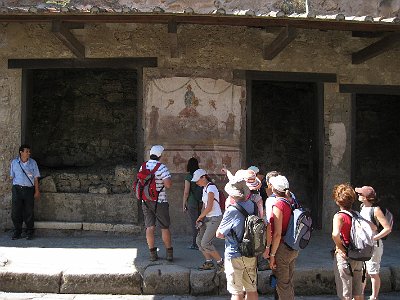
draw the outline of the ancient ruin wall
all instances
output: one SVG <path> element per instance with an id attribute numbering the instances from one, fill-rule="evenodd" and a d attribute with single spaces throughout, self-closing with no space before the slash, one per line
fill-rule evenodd
<path id="1" fill-rule="evenodd" d="M 158 57 L 158 69 L 170 70 L 171 77 L 195 77 L 219 79 L 221 73 L 227 83 L 234 83 L 231 76 L 233 69 L 245 69 L 271 71 L 337 73 L 339 83 L 376 84 L 400 84 L 400 79 L 398 75 L 400 50 L 395 49 L 359 65 L 351 65 L 351 53 L 361 49 L 376 40 L 374 39 L 351 38 L 351 33 L 339 32 L 301 31 L 294 41 L 272 61 L 265 61 L 262 57 L 262 46 L 274 40 L 278 30 L 223 26 L 219 27 L 190 25 L 180 26 L 178 30 L 179 58 L 170 58 L 167 30 L 165 25 L 111 25 L 86 25 L 84 30 L 75 30 L 74 34 L 85 44 L 87 57 L 95 58 L 124 57 Z M 51 33 L 50 25 L 39 24 L 9 24 L 0 28 L 0 81 L 3 86 L 1 90 L 0 119 L 2 138 L 1 142 L 0 191 L 1 227 L 4 228 L 9 219 L 10 197 L 9 182 L 5 181 L 11 159 L 15 156 L 20 142 L 21 128 L 20 123 L 21 71 L 7 69 L 7 58 L 69 58 L 74 56 Z M 349 95 L 338 93 L 338 84 L 328 84 L 325 91 L 325 104 L 326 156 L 331 152 L 332 144 L 338 136 L 347 145 L 342 155 L 337 155 L 335 159 L 325 156 L 324 212 L 331 214 L 332 210 L 330 193 L 333 185 L 349 179 L 350 168 L 348 159 L 350 135 L 349 120 L 350 110 L 348 110 Z M 177 184 L 175 190 L 171 191 L 173 205 L 180 206 L 182 186 Z M 145 77 L 143 85 L 148 86 L 150 82 Z M 336 149 L 334 153 L 341 153 L 342 149 Z M 239 140 L 243 141 L 243 129 Z M 152 71 L 146 69 L 145 75 Z M 145 141 L 145 147 L 151 146 Z M 342 137 L 345 131 L 347 138 Z M 243 81 L 239 86 L 245 86 Z M 332 139 L 331 134 L 337 137 Z"/>

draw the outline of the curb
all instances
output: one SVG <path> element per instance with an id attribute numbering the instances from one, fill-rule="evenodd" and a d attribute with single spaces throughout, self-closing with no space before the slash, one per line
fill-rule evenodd
<path id="1" fill-rule="evenodd" d="M 215 270 L 205 271 L 200 271 L 172 264 L 148 265 L 141 273 L 133 266 L 127 266 L 118 270 L 102 269 L 82 270 L 76 266 L 63 271 L 46 268 L 36 273 L 28 273 L 21 269 L 7 270 L 7 266 L 0 268 L 0 290 L 4 292 L 59 293 L 64 294 L 76 293 L 83 294 L 112 294 L 153 295 L 157 294 L 168 295 L 191 295 L 196 296 L 219 295 L 227 295 L 225 273 L 217 274 Z M 296 295 L 312 295 L 335 294 L 335 283 L 333 269 L 321 268 L 310 269 L 300 268 L 295 270 L 294 282 Z M 400 266 L 382 267 L 381 274 L 382 283 L 381 292 L 400 291 Z M 268 295 L 274 294 L 269 285 L 269 277 L 271 270 L 258 271 L 258 293 Z"/>

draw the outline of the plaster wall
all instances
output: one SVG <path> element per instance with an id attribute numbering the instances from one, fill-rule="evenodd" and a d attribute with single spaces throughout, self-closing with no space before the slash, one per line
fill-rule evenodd
<path id="1" fill-rule="evenodd" d="M 240 103 L 242 114 L 235 119 L 240 121 L 240 131 L 235 127 L 237 137 L 234 147 L 239 150 L 237 158 L 237 165 L 243 165 L 245 133 L 244 123 L 245 109 L 245 81 L 232 78 L 234 69 L 293 72 L 336 73 L 339 83 L 386 85 L 400 85 L 400 78 L 398 74 L 400 49 L 393 49 L 360 65 L 351 65 L 351 53 L 360 50 L 377 39 L 352 38 L 349 32 L 300 31 L 296 39 L 272 61 L 263 60 L 262 53 L 263 45 L 267 45 L 273 41 L 279 30 L 238 27 L 184 25 L 178 27 L 178 58 L 170 58 L 169 41 L 167 26 L 161 25 L 129 24 L 112 24 L 94 25 L 86 24 L 84 30 L 74 30 L 74 35 L 86 46 L 86 57 L 91 58 L 134 57 L 158 57 L 158 67 L 153 69 L 144 69 L 143 84 L 145 105 L 153 105 L 154 99 L 146 92 L 155 80 L 185 78 L 207 80 L 223 80 L 227 85 L 232 84 L 240 91 L 240 95 L 226 99 L 234 99 L 236 105 Z M 50 26 L 45 24 L 2 24 L 0 31 L 0 83 L 2 87 L 0 93 L 0 125 L 2 138 L 0 144 L 0 210 L 1 214 L 0 227 L 4 228 L 9 220 L 10 198 L 10 184 L 5 179 L 8 172 L 10 160 L 16 155 L 21 135 L 21 71 L 7 69 L 7 58 L 73 58 L 71 52 L 66 48 L 52 35 Z M 324 220 L 330 220 L 335 209 L 330 196 L 333 185 L 350 180 L 350 94 L 339 94 L 338 84 L 325 84 L 325 103 L 324 118 L 325 126 L 324 199 L 323 212 Z M 171 206 L 180 208 L 182 188 L 179 182 L 171 192 Z M 146 134 L 144 142 L 146 153 L 153 142 Z M 145 113 L 143 117 L 144 130 L 147 130 L 147 117 Z M 144 111 L 149 112 L 151 106 L 145 106 Z M 327 230 L 330 226 L 327 221 L 324 226 Z M 164 108 L 169 104 L 162 102 Z M 219 151 L 217 143 L 214 150 Z"/>

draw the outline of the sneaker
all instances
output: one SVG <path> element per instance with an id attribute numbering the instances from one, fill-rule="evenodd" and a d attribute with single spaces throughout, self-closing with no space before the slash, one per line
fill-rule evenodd
<path id="1" fill-rule="evenodd" d="M 214 263 L 211 261 L 205 261 L 202 266 L 201 266 L 197 269 L 202 270 L 211 270 L 215 269 Z"/>
<path id="2" fill-rule="evenodd" d="M 224 271 L 224 261 L 222 258 L 222 260 L 218 262 L 217 260 L 217 273 L 223 273 Z"/>

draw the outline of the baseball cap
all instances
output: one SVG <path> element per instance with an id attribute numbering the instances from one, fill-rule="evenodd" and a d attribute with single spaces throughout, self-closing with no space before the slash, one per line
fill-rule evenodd
<path id="1" fill-rule="evenodd" d="M 359 194 L 367 198 L 368 199 L 372 199 L 376 198 L 376 193 L 374 189 L 370 186 L 364 186 L 360 188 L 355 188 L 355 191 Z"/>
<path id="2" fill-rule="evenodd" d="M 207 174 L 207 172 L 203 169 L 199 169 L 197 170 L 193 173 L 193 177 L 191 181 L 193 182 L 197 182 L 201 177 Z"/>
<path id="3" fill-rule="evenodd" d="M 159 157 L 161 156 L 163 151 L 164 151 L 164 147 L 160 145 L 156 145 L 152 146 L 152 147 L 150 151 L 150 156 L 153 155 L 157 155 L 155 156 Z"/>
<path id="4" fill-rule="evenodd" d="M 281 175 L 277 175 L 279 176 L 272 177 L 269 179 L 269 183 L 271 184 L 273 188 L 281 192 L 285 192 L 285 190 L 289 189 L 289 183 L 286 177 Z"/>

